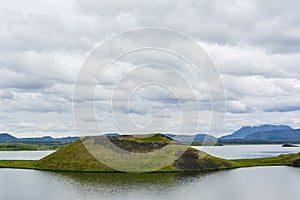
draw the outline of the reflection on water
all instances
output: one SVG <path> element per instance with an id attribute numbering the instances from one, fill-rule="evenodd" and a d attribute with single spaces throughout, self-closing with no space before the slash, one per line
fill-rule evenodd
<path id="1" fill-rule="evenodd" d="M 158 173 L 138 174 L 116 173 L 61 173 L 45 172 L 50 176 L 60 182 L 64 182 L 72 186 L 72 190 L 76 192 L 81 198 L 88 196 L 93 199 L 97 198 L 118 199 L 159 199 L 160 196 L 164 196 L 170 193 L 174 193 L 180 187 L 197 180 L 198 181 L 214 173 L 201 173 L 197 174 L 193 173 Z"/>
<path id="2" fill-rule="evenodd" d="M 300 168 L 284 167 L 256 167 L 222 171 L 212 173 L 196 174 L 165 173 L 159 174 L 154 173 L 146 174 L 142 174 L 108 173 L 104 174 L 96 173 L 65 173 L 49 172 L 30 170 L 0 169 L 0 199 L 18 200 L 19 199 L 69 200 L 94 199 L 144 199 L 148 200 L 157 199 L 167 200 L 176 199 L 182 199 L 186 200 L 193 199 L 216 200 L 226 199 L 235 200 L 246 200 L 265 199 L 280 200 L 284 199 L 295 200 L 299 200 L 300 192 L 299 188 L 300 184 L 299 178 L 300 172 Z"/>

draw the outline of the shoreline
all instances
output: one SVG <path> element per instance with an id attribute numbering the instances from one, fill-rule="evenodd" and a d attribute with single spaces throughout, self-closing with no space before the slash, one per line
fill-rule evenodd
<path id="1" fill-rule="evenodd" d="M 229 167 L 224 167 L 216 169 L 215 168 L 209 169 L 181 170 L 168 168 L 168 165 L 165 170 L 164 168 L 157 171 L 147 172 L 137 172 L 140 173 L 198 173 L 205 172 L 218 171 L 241 168 L 256 167 L 283 166 L 300 167 L 300 165 L 294 164 L 300 161 L 300 153 L 296 153 L 294 154 L 283 154 L 275 157 L 259 158 L 247 159 L 243 159 L 225 160 L 233 164 Z M 38 160 L 0 160 L 0 168 L 23 169 L 28 169 L 46 171 L 68 172 L 91 173 L 137 173 L 135 172 L 126 172 L 114 170 L 109 170 L 89 169 L 83 170 L 85 169 L 68 169 L 48 168 L 44 168 L 37 166 Z"/>
<path id="2" fill-rule="evenodd" d="M 232 146 L 237 146 L 239 145 L 244 146 L 248 146 L 271 145 L 281 145 L 283 148 L 283 143 L 223 143 L 220 145 L 196 145 L 192 144 L 188 146 L 193 147 L 215 147 Z M 16 149 L 12 148 L 0 148 L 0 152 L 9 151 L 7 152 L 29 151 L 56 151 L 60 149 L 61 149 L 61 147 L 59 148 L 49 148 L 33 149 L 29 149 L 23 148 L 25 149 L 19 148 Z M 295 145 L 294 147 L 300 147 L 300 146 L 296 146 L 296 145 L 300 145 L 300 143 L 294 143 L 291 145 Z M 68 145 L 69 144 L 64 144 L 63 147 Z"/>

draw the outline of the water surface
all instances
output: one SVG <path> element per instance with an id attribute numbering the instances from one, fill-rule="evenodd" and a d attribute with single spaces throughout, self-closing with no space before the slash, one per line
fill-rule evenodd
<path id="1" fill-rule="evenodd" d="M 54 152 L 55 151 L 0 151 L 0 160 L 38 160 Z"/>
<path id="2" fill-rule="evenodd" d="M 111 200 L 120 199 L 171 200 L 188 200 L 192 199 L 215 200 L 221 200 L 225 199 L 234 200 L 254 200 L 258 199 L 271 200 L 280 200 L 284 199 L 295 200 L 299 200 L 300 192 L 300 169 L 286 166 L 278 167 L 265 167 L 245 168 L 197 174 L 163 173 L 159 174 L 155 173 L 141 174 L 109 173 L 82 173 L 50 172 L 34 170 L 10 169 L 0 169 L 0 200 L 21 200 L 25 199 L 36 200 L 93 200 L 104 199 Z M 234 159 L 239 158 L 265 157 L 274 156 L 285 153 L 294 153 L 300 151 L 300 148 L 284 148 L 279 145 L 231 145 L 218 147 L 196 147 L 219 157 Z M 3 152 L 0 152 L 0 159 L 39 159 L 53 152 L 54 151 L 17 151 Z"/>
<path id="3" fill-rule="evenodd" d="M 282 147 L 282 145 L 227 145 L 223 146 L 217 146 L 213 147 L 209 146 L 201 146 L 193 147 L 206 152 L 214 156 L 227 159 L 234 159 L 251 158 L 255 158 L 270 157 L 277 156 L 281 154 L 287 154 L 296 153 L 300 152 L 300 147 Z"/>
<path id="4" fill-rule="evenodd" d="M 173 173 L 167 174 L 126 174 L 118 173 L 114 174 L 84 173 L 62 173 L 31 170 L 5 169 L 0 169 L 0 199 L 6 200 L 17 200 L 21 199 L 40 200 L 80 200 L 84 199 L 88 200 L 105 199 L 109 200 L 122 199 L 169 200 L 193 200 L 197 199 L 210 200 L 254 200 L 258 199 L 271 200 L 281 200 L 285 199 L 294 200 L 299 200 L 300 192 L 300 168 L 285 167 L 260 167 L 229 170 L 203 174 L 177 174 Z"/>

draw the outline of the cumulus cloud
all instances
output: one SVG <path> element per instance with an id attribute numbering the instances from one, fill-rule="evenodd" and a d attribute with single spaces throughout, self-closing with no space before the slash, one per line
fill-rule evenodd
<path id="1" fill-rule="evenodd" d="M 72 95 L 74 83 L 82 65 L 90 52 L 100 43 L 117 33 L 140 27 L 160 27 L 173 29 L 191 37 L 209 54 L 218 69 L 224 85 L 227 98 L 227 110 L 224 132 L 230 132 L 245 124 L 276 123 L 285 123 L 299 128 L 300 90 L 300 73 L 299 69 L 300 49 L 300 26 L 299 19 L 300 1 L 290 0 L 283 2 L 276 0 L 259 1 L 229 0 L 221 1 L 201 0 L 175 1 L 169 0 L 152 2 L 148 1 L 82 0 L 70 1 L 27 1 L 13 0 L 0 5 L 0 130 L 22 135 L 71 135 L 75 133 L 72 112 Z M 162 131 L 169 132 L 176 131 L 180 122 L 179 105 L 191 114 L 184 116 L 189 122 L 183 131 L 187 133 L 193 131 L 187 128 L 198 122 L 200 127 L 196 131 L 207 132 L 212 114 L 211 98 L 204 77 L 200 78 L 181 60 L 164 52 L 150 51 L 142 51 L 121 58 L 111 66 L 95 88 L 95 98 L 90 98 L 88 94 L 89 80 L 98 81 L 97 73 L 93 73 L 80 83 L 82 88 L 80 95 L 75 103 L 79 104 L 83 110 L 86 103 L 95 100 L 97 119 L 82 115 L 89 129 L 90 124 L 98 120 L 107 132 L 116 130 L 111 117 L 111 98 L 114 96 L 119 119 L 125 127 L 129 119 L 142 127 L 152 122 L 160 126 L 163 119 L 167 121 Z M 159 82 L 170 86 L 171 90 L 157 86 L 137 88 L 145 82 Z M 118 50 L 128 47 L 129 43 L 124 40 Z M 194 84 L 191 91 L 182 77 Z M 136 93 L 128 101 L 128 93 L 136 89 Z M 195 102 L 200 112 L 198 119 L 195 112 Z M 188 48 L 181 51 L 193 53 Z M 93 133 L 98 130 L 88 130 Z M 157 44 L 165 41 L 159 40 Z M 144 63 L 148 66 L 141 67 Z"/>
<path id="2" fill-rule="evenodd" d="M 4 91 L 0 91 L 0 98 L 3 99 L 12 99 L 13 97 L 13 93 L 8 90 L 2 90 Z"/>
<path id="3" fill-rule="evenodd" d="M 299 28 L 298 22 L 300 3 L 294 0 L 282 2 L 272 1 L 241 1 L 237 0 L 215 1 L 204 0 L 196 1 L 192 0 L 174 3 L 172 0 L 152 2 L 120 1 L 113 0 L 101 1 L 96 2 L 92 0 L 77 0 L 76 8 L 82 13 L 105 18 L 110 17 L 113 24 L 118 26 L 118 19 L 126 16 L 129 20 L 132 27 L 132 23 L 136 26 L 158 26 L 172 28 L 187 33 L 197 39 L 212 42 L 216 42 L 222 44 L 231 44 L 244 43 L 262 47 L 267 49 L 271 52 L 280 52 L 285 53 L 298 52 L 300 47 Z"/>

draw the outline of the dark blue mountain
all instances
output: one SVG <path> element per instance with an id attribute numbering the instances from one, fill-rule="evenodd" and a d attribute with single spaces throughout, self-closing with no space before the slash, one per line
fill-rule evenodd
<path id="1" fill-rule="evenodd" d="M 245 140 L 250 141 L 268 141 L 273 142 L 271 141 L 277 142 L 281 141 L 282 142 L 300 142 L 300 130 L 298 129 L 294 130 L 284 130 L 272 131 L 258 132 L 248 135 L 245 139 Z"/>
<path id="2" fill-rule="evenodd" d="M 289 126 L 285 125 L 278 125 L 264 124 L 266 125 L 254 126 L 247 126 L 243 127 L 232 134 L 219 138 L 219 142 L 224 143 L 228 142 L 247 143 L 283 143 L 287 142 L 290 143 L 294 142 L 295 143 L 299 143 L 300 141 L 300 129 L 294 129 Z"/>
<path id="3" fill-rule="evenodd" d="M 286 125 L 281 125 L 263 124 L 265 125 L 251 126 L 245 126 L 238 130 L 232 134 L 225 136 L 224 136 L 220 138 L 221 140 L 232 139 L 244 139 L 248 136 L 254 133 L 260 132 L 275 131 L 293 131 L 293 130 L 290 126 Z"/>
<path id="4" fill-rule="evenodd" d="M 35 138 L 17 138 L 7 133 L 4 133 L 0 134 L 0 142 L 34 142 L 38 143 L 49 142 L 55 142 L 66 143 L 70 143 L 75 141 L 79 139 L 79 137 L 72 137 L 54 138 L 50 137 L 52 136 L 47 136 Z"/>
<path id="5" fill-rule="evenodd" d="M 57 138 L 53 138 L 50 136 L 43 136 L 45 137 L 31 138 L 19 138 L 18 141 L 21 142 L 35 142 L 39 143 L 48 142 L 54 142 L 69 143 L 73 142 L 79 139 L 79 137 L 69 137 Z"/>
<path id="6" fill-rule="evenodd" d="M 18 138 L 15 137 L 7 133 L 0 133 L 0 142 L 14 142 L 18 141 Z"/>

